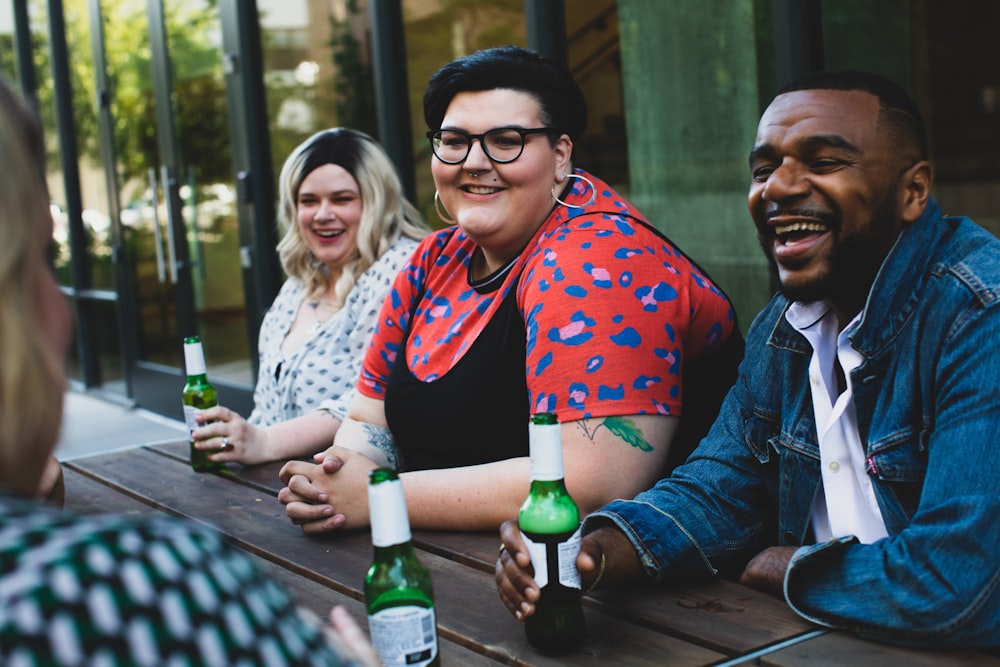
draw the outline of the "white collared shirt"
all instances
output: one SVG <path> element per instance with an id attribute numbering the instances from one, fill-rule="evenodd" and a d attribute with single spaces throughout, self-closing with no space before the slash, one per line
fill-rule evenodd
<path id="1" fill-rule="evenodd" d="M 866 453 L 858 431 L 850 373 L 862 363 L 862 357 L 851 345 L 847 337 L 860 320 L 860 314 L 838 333 L 836 315 L 828 302 L 805 303 L 794 302 L 786 313 L 786 320 L 808 340 L 813 349 L 809 370 L 810 385 L 821 458 L 822 493 L 817 494 L 812 510 L 813 529 L 817 542 L 823 542 L 835 537 L 854 535 L 863 543 L 870 544 L 888 535 L 866 468 Z M 839 361 L 845 377 L 845 390 L 838 395 L 835 359 Z"/>

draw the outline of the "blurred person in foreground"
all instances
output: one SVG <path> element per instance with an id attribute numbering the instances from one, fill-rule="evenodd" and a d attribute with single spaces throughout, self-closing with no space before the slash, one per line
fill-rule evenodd
<path id="1" fill-rule="evenodd" d="M 286 485 L 279 495 L 290 518 L 308 533 L 365 526 L 369 520 L 365 484 L 380 450 L 399 452 L 411 526 L 461 530 L 495 529 L 517 511 L 529 488 L 528 423 L 531 412 L 555 412 L 561 422 L 567 487 L 582 509 L 589 510 L 647 488 L 688 451 L 684 429 L 694 432 L 712 422 L 742 354 L 742 341 L 730 302 L 704 272 L 609 185 L 573 164 L 573 148 L 587 124 L 581 89 L 565 69 L 531 51 L 511 45 L 477 52 L 444 66 L 431 79 L 423 95 L 438 213 L 452 225 L 427 237 L 397 279 L 383 308 L 352 404 L 332 448 L 312 462 L 289 461 L 280 473 Z"/>
<path id="2" fill-rule="evenodd" d="M 1000 435 L 1000 240 L 967 218 L 945 216 L 931 197 L 932 178 L 923 123 L 914 101 L 892 81 L 864 72 L 816 73 L 780 91 L 762 116 L 750 158 L 749 212 L 782 288 L 751 326 L 739 377 L 710 432 L 683 466 L 635 499 L 612 502 L 586 519 L 578 564 L 584 586 L 633 581 L 680 582 L 719 574 L 784 598 L 794 611 L 810 621 L 887 642 L 920 647 L 996 648 L 1000 646 L 1000 474 L 996 453 Z M 497 585 L 503 602 L 520 620 L 533 613 L 538 594 L 514 520 L 500 529 L 505 548 L 496 565 Z"/>
<path id="3" fill-rule="evenodd" d="M 253 561 L 209 528 L 169 517 L 77 516 L 32 498 L 39 496 L 60 500 L 63 487 L 61 469 L 51 455 L 58 439 L 65 382 L 63 367 L 72 329 L 70 313 L 47 259 L 52 239 L 52 224 L 42 166 L 44 155 L 40 124 L 0 79 L 0 160 L 5 176 L 0 182 L 0 281 L 0 433 L 0 663 L 21 665 L 142 664 L 375 665 L 379 662 L 360 629 L 342 607 L 330 611 L 334 630 L 294 604 L 286 590 L 259 570 Z"/>
<path id="4" fill-rule="evenodd" d="M 296 148 L 287 159 L 280 173 L 280 222 L 285 231 L 277 250 L 287 279 L 265 316 L 259 331 L 259 368 L 252 413 L 247 419 L 222 405 L 202 411 L 197 418 L 205 425 L 193 432 L 197 448 L 217 451 L 209 459 L 253 464 L 311 455 L 330 446 L 349 405 L 382 303 L 395 277 L 429 229 L 417 210 L 406 200 L 397 174 L 383 148 L 367 134 L 342 127 L 319 131 Z"/>

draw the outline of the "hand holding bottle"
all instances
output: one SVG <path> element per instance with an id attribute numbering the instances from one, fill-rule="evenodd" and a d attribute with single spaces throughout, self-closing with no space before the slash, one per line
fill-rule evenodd
<path id="1" fill-rule="evenodd" d="M 275 458 L 271 448 L 267 429 L 255 427 L 240 415 L 232 410 L 223 406 L 218 405 L 199 412 L 196 416 L 198 426 L 192 433 L 196 449 L 204 450 L 211 460 L 220 462 L 233 461 L 248 465 L 256 464 L 274 460 Z"/>
<path id="2" fill-rule="evenodd" d="M 608 584 L 640 579 L 641 567 L 637 554 L 625 535 L 615 527 L 606 526 L 582 536 L 576 563 L 584 593 Z M 535 606 L 540 596 L 540 590 L 535 582 L 527 548 L 522 539 L 518 521 L 512 519 L 502 525 L 500 531 L 502 546 L 495 567 L 495 579 L 500 598 L 513 616 L 522 621 L 535 613 Z M 603 570 L 600 564 L 604 559 Z"/>
<path id="3" fill-rule="evenodd" d="M 190 459 L 192 468 L 197 472 L 217 472 L 223 469 L 223 463 L 209 460 L 207 450 L 195 448 L 193 433 L 198 424 L 196 417 L 199 411 L 216 406 L 218 403 L 216 390 L 207 377 L 205 358 L 201 342 L 198 336 L 184 338 L 184 354 L 187 380 L 182 393 L 183 412 L 189 433 Z"/>

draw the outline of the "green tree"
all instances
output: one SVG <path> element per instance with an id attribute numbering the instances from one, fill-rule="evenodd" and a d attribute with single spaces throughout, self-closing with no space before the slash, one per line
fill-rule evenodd
<path id="1" fill-rule="evenodd" d="M 166 3 L 165 16 L 173 90 L 171 94 L 179 153 L 185 163 L 195 165 L 203 181 L 230 180 L 231 168 L 228 128 L 225 105 L 225 83 L 222 72 L 216 0 L 195 3 Z M 145 179 L 148 169 L 160 164 L 156 130 L 155 101 L 152 72 L 152 54 L 144 0 L 102 0 L 104 47 L 109 84 L 119 179 L 124 183 Z M 96 73 L 91 44 L 90 19 L 86 0 L 63 0 L 77 149 L 81 157 L 98 164 L 100 153 L 97 113 Z M 38 103 L 47 128 L 55 128 L 54 99 L 45 0 L 32 0 L 34 61 L 38 73 Z M 57 160 L 58 138 L 49 136 L 49 160 Z"/>
<path id="2" fill-rule="evenodd" d="M 333 53 L 337 117 L 340 125 L 364 131 L 373 136 L 377 136 L 377 124 L 373 74 L 371 64 L 364 59 L 360 42 L 351 27 L 352 21 L 359 13 L 357 0 L 348 0 L 346 4 L 347 15 L 342 22 L 331 15 L 331 34 L 330 43 Z"/>

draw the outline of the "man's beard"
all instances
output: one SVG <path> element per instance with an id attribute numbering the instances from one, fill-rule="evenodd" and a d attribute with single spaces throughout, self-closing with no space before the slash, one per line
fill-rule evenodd
<path id="1" fill-rule="evenodd" d="M 876 275 L 898 234 L 899 221 L 896 209 L 896 188 L 892 188 L 874 211 L 866 229 L 846 239 L 841 239 L 842 224 L 840 217 L 831 228 L 833 240 L 824 271 L 811 280 L 790 285 L 781 282 L 776 262 L 771 251 L 765 245 L 765 253 L 772 271 L 778 282 L 781 293 L 789 300 L 808 303 L 825 300 L 836 301 L 840 298 L 852 299 L 861 294 L 867 296 Z"/>

